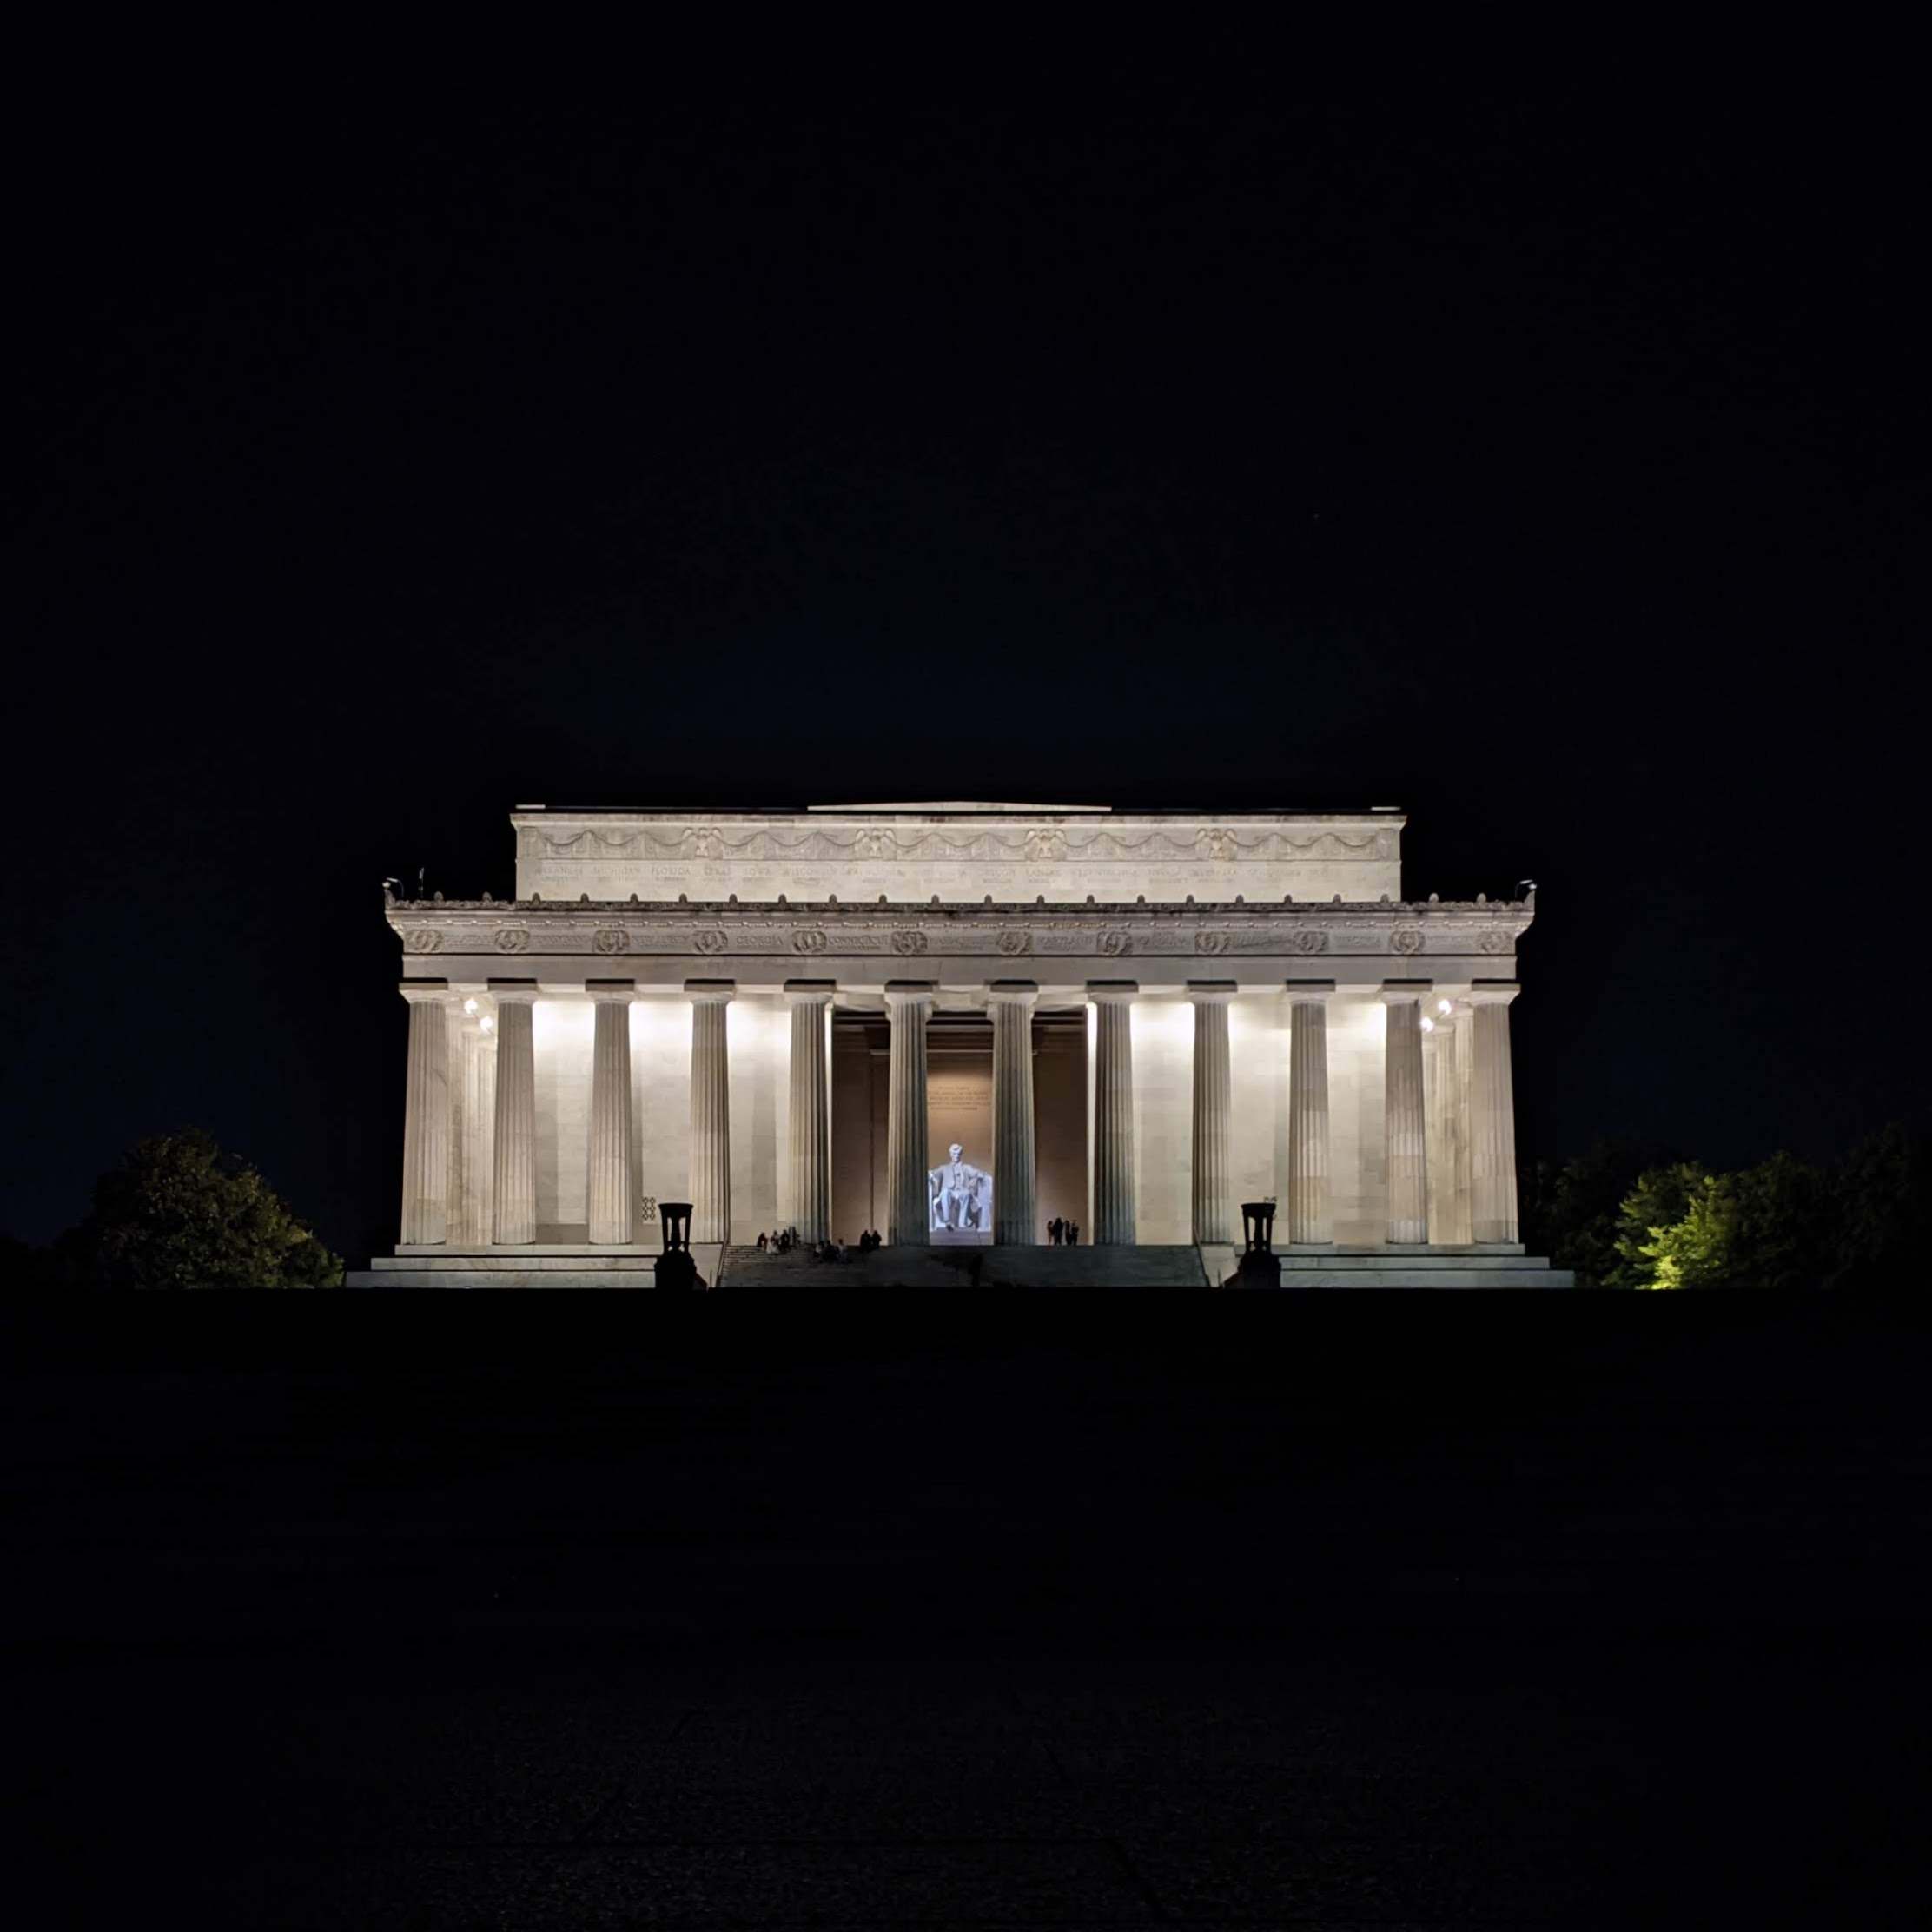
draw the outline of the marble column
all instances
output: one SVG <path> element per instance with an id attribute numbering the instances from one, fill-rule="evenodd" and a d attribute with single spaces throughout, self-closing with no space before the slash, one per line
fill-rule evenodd
<path id="1" fill-rule="evenodd" d="M 1136 1199 L 1134 1090 L 1131 1025 L 1132 1002 L 1138 991 L 1137 982 L 1088 982 L 1087 994 L 1097 1010 L 1094 1076 L 1094 1227 L 1090 1239 L 1095 1245 L 1132 1245 L 1136 1240 Z"/>
<path id="2" fill-rule="evenodd" d="M 890 1025 L 886 1241 L 894 1245 L 928 1246 L 930 1230 L 926 1027 L 933 1005 L 934 987 L 931 982 L 888 982 L 884 995 Z"/>
<path id="3" fill-rule="evenodd" d="M 1476 1245 L 1512 1248 L 1519 1245 L 1512 1063 L 1508 1008 L 1519 989 L 1514 982 L 1477 981 L 1471 990 L 1472 1038 L 1470 1118 L 1472 1235 Z"/>
<path id="4" fill-rule="evenodd" d="M 493 1178 L 492 1155 L 496 1050 L 493 1017 L 486 1012 L 463 1014 L 458 1034 L 460 1070 L 458 1115 L 460 1152 L 456 1238 L 467 1247 L 487 1245 L 492 1238 L 491 1201 Z M 479 1003 L 473 997 L 463 1002 L 469 1009 Z"/>
<path id="5" fill-rule="evenodd" d="M 1385 1097 L 1386 1171 L 1387 1199 L 1387 1243 L 1400 1247 L 1426 1244 L 1428 1237 L 1426 1134 L 1421 1021 L 1423 1002 L 1433 989 L 1428 980 L 1384 981 L 1381 996 L 1386 1008 Z"/>
<path id="6" fill-rule="evenodd" d="M 1455 1020 L 1453 1073 L 1455 1084 L 1453 1103 L 1455 1124 L 1453 1144 L 1456 1223 L 1463 1243 L 1473 1242 L 1472 1105 L 1474 1030 L 1473 1010 L 1464 999 L 1458 1006 Z"/>
<path id="7" fill-rule="evenodd" d="M 488 986 L 496 1005 L 499 1040 L 494 1108 L 493 1237 L 496 1245 L 526 1245 L 535 1241 L 536 1139 L 533 1011 L 538 987 L 535 981 L 492 980 Z"/>
<path id="8" fill-rule="evenodd" d="M 633 1135 L 629 1025 L 630 1009 L 635 992 L 634 980 L 588 980 L 586 989 L 594 1004 L 593 1049 L 587 1167 L 588 1240 L 597 1245 L 627 1245 L 636 1239 L 636 1206 L 632 1169 Z"/>
<path id="9" fill-rule="evenodd" d="M 1424 1053 L 1427 1121 L 1428 1239 L 1431 1246 L 1466 1247 L 1469 1241 L 1466 1195 L 1459 1193 L 1459 1149 L 1464 1135 L 1462 1088 L 1459 1062 L 1459 1022 L 1450 1001 L 1439 998 L 1424 1016 Z"/>
<path id="10" fill-rule="evenodd" d="M 1335 989 L 1333 981 L 1287 983 L 1290 1013 L 1289 1112 L 1287 1241 L 1291 1247 L 1319 1247 L 1333 1245 L 1327 1011 Z"/>
<path id="11" fill-rule="evenodd" d="M 784 990 L 791 1015 L 789 1108 L 789 1175 L 788 1220 L 805 1243 L 825 1241 L 830 1232 L 830 1147 L 826 1030 L 836 982 L 786 981 Z"/>
<path id="12" fill-rule="evenodd" d="M 1037 983 L 1029 981 L 996 981 L 989 984 L 987 998 L 994 1034 L 993 1072 L 994 1235 L 996 1245 L 1037 1245 L 1035 1130 L 1032 1018 L 1037 997 Z"/>
<path id="13" fill-rule="evenodd" d="M 690 1098 L 691 1221 L 691 1239 L 695 1242 L 729 1242 L 731 1234 L 731 1136 L 727 1008 L 735 993 L 735 981 L 686 981 L 685 989 L 692 1004 L 692 1040 Z"/>
<path id="14" fill-rule="evenodd" d="M 1228 1006 L 1237 989 L 1234 982 L 1188 982 L 1188 993 L 1194 1009 L 1192 1090 L 1192 1240 L 1199 1245 L 1231 1243 L 1229 1203 L 1231 1082 Z"/>
<path id="15" fill-rule="evenodd" d="M 400 989 L 409 1007 L 405 1130 L 400 1241 L 405 1245 L 445 1244 L 448 1230 L 448 1194 L 451 1163 L 447 988 L 446 980 L 405 981 Z"/>

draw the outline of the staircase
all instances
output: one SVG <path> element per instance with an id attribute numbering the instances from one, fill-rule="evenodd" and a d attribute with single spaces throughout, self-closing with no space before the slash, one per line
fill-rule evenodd
<path id="1" fill-rule="evenodd" d="M 1190 1245 L 1108 1247 L 886 1247 L 863 1255 L 853 1251 L 845 1263 L 822 1263 L 802 1249 L 784 1255 L 737 1245 L 724 1251 L 718 1286 L 811 1288 L 910 1287 L 1201 1287 L 1208 1285 L 1198 1250 Z"/>

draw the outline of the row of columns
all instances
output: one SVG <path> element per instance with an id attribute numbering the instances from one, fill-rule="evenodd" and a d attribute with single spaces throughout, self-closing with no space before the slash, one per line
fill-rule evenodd
<path id="1" fill-rule="evenodd" d="M 1516 984 L 1478 982 L 1466 996 L 1468 1024 L 1440 1025 L 1426 1011 L 1432 982 L 1384 982 L 1386 1241 L 1393 1247 L 1439 1244 L 1512 1245 L 1518 1238 L 1512 1087 L 1507 1010 Z M 410 1012 L 401 1241 L 437 1245 L 447 1240 L 451 1115 L 444 982 L 405 982 Z M 1093 1010 L 1092 1239 L 1099 1246 L 1135 1241 L 1135 1102 L 1131 1019 L 1135 982 L 1088 982 Z M 1327 1015 L 1334 982 L 1288 982 L 1290 1022 L 1287 1205 L 1282 1233 L 1293 1247 L 1333 1242 Z M 635 1241 L 629 1018 L 634 981 L 588 981 L 595 1009 L 587 1174 L 589 1240 L 602 1246 Z M 986 990 L 994 1033 L 993 1146 L 996 1242 L 1022 1246 L 1035 1240 L 1035 1144 L 1031 1021 L 1038 993 L 1034 982 L 996 981 Z M 534 981 L 490 980 L 498 1023 L 489 1238 L 500 1246 L 535 1241 Z M 890 982 L 884 991 L 890 1032 L 887 1240 L 923 1246 L 928 1235 L 927 1027 L 936 993 L 931 982 Z M 797 980 L 784 989 L 791 1010 L 789 1220 L 809 1243 L 830 1234 L 830 1144 L 825 1037 L 835 983 Z M 691 1170 L 693 1241 L 728 1241 L 731 1229 L 730 1101 L 726 1014 L 735 983 L 691 980 Z M 1235 982 L 1190 982 L 1194 1016 L 1192 1106 L 1193 1240 L 1228 1243 L 1232 1083 L 1227 1011 Z"/>

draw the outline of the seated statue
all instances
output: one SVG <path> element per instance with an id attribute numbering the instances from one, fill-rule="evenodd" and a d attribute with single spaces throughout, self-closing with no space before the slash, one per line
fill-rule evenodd
<path id="1" fill-rule="evenodd" d="M 948 1162 L 929 1172 L 929 1231 L 935 1233 L 986 1233 L 991 1225 L 992 1175 L 963 1161 L 963 1145 L 952 1143 Z"/>

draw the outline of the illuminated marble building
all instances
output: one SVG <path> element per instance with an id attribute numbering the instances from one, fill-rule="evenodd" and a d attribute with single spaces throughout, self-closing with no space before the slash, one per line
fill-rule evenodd
<path id="1" fill-rule="evenodd" d="M 708 1280 L 771 1280 L 771 1263 L 744 1253 L 761 1230 L 795 1227 L 804 1243 L 877 1228 L 890 1245 L 863 1265 L 876 1278 L 930 1279 L 945 1248 L 975 1248 L 980 1281 L 1221 1281 L 1234 1269 L 1244 1201 L 1272 1201 L 1285 1283 L 1312 1286 L 1566 1284 L 1518 1241 L 1509 1010 L 1534 900 L 1446 903 L 1403 898 L 1399 812 L 1124 813 L 1102 808 L 945 803 L 736 812 L 515 810 L 515 899 L 387 903 L 409 1012 L 400 1245 L 354 1280 L 370 1285 L 648 1285 L 660 1201 L 691 1201 L 693 1250 Z M 1080 1225 L 1079 1249 L 1045 1246 L 1051 1221 Z"/>

